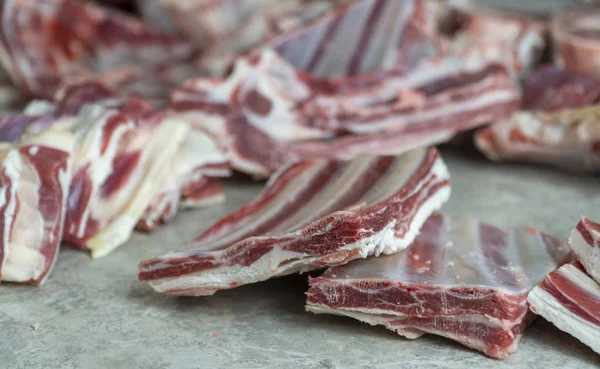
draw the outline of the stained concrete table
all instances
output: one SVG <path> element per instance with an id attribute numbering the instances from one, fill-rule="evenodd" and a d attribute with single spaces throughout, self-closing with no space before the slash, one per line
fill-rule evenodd
<path id="1" fill-rule="evenodd" d="M 136 279 L 138 260 L 164 253 L 196 235 L 216 219 L 234 209 L 257 193 L 262 185 L 245 180 L 238 180 L 227 185 L 228 200 L 224 205 L 197 211 L 183 212 L 172 224 L 163 227 L 150 236 L 138 234 L 126 245 L 103 259 L 93 261 L 84 252 L 63 248 L 53 273 L 42 288 L 6 284 L 0 287 L 0 368 L 144 368 L 201 369 L 298 368 L 379 368 L 383 369 L 418 368 L 562 368 L 583 369 L 600 367 L 600 356 L 573 338 L 542 319 L 538 319 L 527 331 L 516 354 L 503 361 L 493 360 L 446 339 L 428 335 L 416 340 L 407 340 L 381 327 L 372 327 L 349 318 L 304 313 L 306 276 L 291 276 L 221 292 L 209 297 L 179 298 L 158 294 Z M 450 214 L 474 216 L 501 226 L 531 225 L 562 238 L 566 237 L 581 215 L 600 216 L 600 178 L 568 175 L 551 169 L 512 165 L 495 165 L 478 158 L 446 149 L 443 153 L 453 177 L 453 195 L 443 211 Z M 34 323 L 39 323 L 39 330 L 31 329 Z"/>

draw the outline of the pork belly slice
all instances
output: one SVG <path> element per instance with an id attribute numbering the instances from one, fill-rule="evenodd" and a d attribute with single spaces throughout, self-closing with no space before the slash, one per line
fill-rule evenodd
<path id="1" fill-rule="evenodd" d="M 76 0 L 5 0 L 0 3 L 3 16 L 3 28 L 0 32 L 0 61 L 15 84 L 37 97 L 52 98 L 57 88 L 67 77 L 80 76 L 95 76 L 122 66 L 135 65 L 146 70 L 145 76 L 150 79 L 155 77 L 157 69 L 166 63 L 183 63 L 192 56 L 194 50 L 190 43 L 180 37 L 168 35 L 140 21 L 134 17 L 114 9 Z"/>
<path id="2" fill-rule="evenodd" d="M 393 255 L 356 261 L 327 270 L 321 277 L 311 278 L 307 301 L 307 310 L 317 313 L 328 313 L 349 316 L 373 325 L 382 325 L 412 340 L 428 332 L 452 339 L 495 358 L 504 358 L 516 351 L 519 340 L 531 319 L 526 301 L 528 292 L 542 280 L 546 274 L 569 260 L 571 255 L 568 246 L 557 239 L 532 228 L 519 228 L 506 230 L 471 219 L 434 214 L 425 223 L 420 233 L 408 248 Z"/>
<path id="3" fill-rule="evenodd" d="M 600 283 L 600 224 L 592 221 L 585 217 L 584 217 L 570 233 L 569 242 L 570 246 L 585 269 L 590 276 Z"/>
<path id="4" fill-rule="evenodd" d="M 184 245 L 181 251 L 140 263 L 139 279 L 147 281 L 156 291 L 177 295 L 210 295 L 217 291 L 266 280 L 272 277 L 317 269 L 326 266 L 344 264 L 351 260 L 374 255 L 394 253 L 410 244 L 427 217 L 448 199 L 450 192 L 449 173 L 435 148 L 414 150 L 398 157 L 364 156 L 349 162 L 331 161 L 322 159 L 300 162 L 281 169 L 269 181 L 266 188 L 256 199 L 220 220 L 193 241 Z"/>
<path id="5" fill-rule="evenodd" d="M 56 259 L 62 238 L 67 195 L 71 176 L 71 155 L 73 144 L 73 135 L 63 131 L 49 130 L 40 135 L 29 138 L 17 144 L 2 144 L 0 150 L 1 159 L 0 176 L 0 240 L 0 280 L 4 281 L 42 285 L 49 275 Z"/>
<path id="6" fill-rule="evenodd" d="M 581 4 L 567 9 L 556 15 L 552 23 L 552 30 L 555 42 L 555 58 L 558 65 L 567 69 L 582 73 L 600 75 L 600 26 L 598 22 L 600 15 L 600 6 L 597 4 Z"/>
<path id="7" fill-rule="evenodd" d="M 546 276 L 543 282 L 529 293 L 528 300 L 530 308 L 534 313 L 540 315 L 560 329 L 570 334 L 600 354 L 600 287 L 585 271 L 582 265 L 578 261 L 564 266 Z"/>
<path id="8" fill-rule="evenodd" d="M 507 118 L 499 120 L 490 126 L 479 131 L 475 136 L 475 144 L 485 156 L 494 161 L 518 161 L 547 164 L 572 171 L 587 172 L 597 172 L 600 168 L 600 82 L 600 79 L 554 68 L 542 68 L 534 73 L 524 85 L 524 111 L 517 112 Z"/>

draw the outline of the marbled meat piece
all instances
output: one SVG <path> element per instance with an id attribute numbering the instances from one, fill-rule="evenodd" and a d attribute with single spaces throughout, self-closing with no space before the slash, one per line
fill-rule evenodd
<path id="1" fill-rule="evenodd" d="M 1 0 L 0 5 L 3 17 L 3 26 L 0 32 L 0 60 L 14 83 L 36 97 L 52 98 L 55 91 L 65 78 L 98 76 L 111 71 L 118 67 L 135 66 L 145 70 L 144 76 L 148 79 L 157 78 L 157 70 L 166 64 L 183 63 L 193 56 L 195 50 L 190 43 L 180 37 L 168 35 L 144 23 L 132 16 L 115 9 L 102 7 L 92 3 L 73 0 Z"/>
<path id="2" fill-rule="evenodd" d="M 331 268 L 320 277 L 311 278 L 307 301 L 307 310 L 316 313 L 328 313 L 352 317 L 372 325 L 382 325 L 410 339 L 429 333 L 447 337 L 495 358 L 504 358 L 516 351 L 518 343 L 532 317 L 527 304 L 527 295 L 532 288 L 542 281 L 546 274 L 569 260 L 571 255 L 568 246 L 557 239 L 532 228 L 519 228 L 506 230 L 471 219 L 434 214 L 425 223 L 421 232 L 408 248 L 393 255 L 354 261 L 348 265 Z"/>
<path id="3" fill-rule="evenodd" d="M 70 188 L 64 234 L 65 242 L 75 246 L 91 250 L 93 257 L 102 257 L 126 242 L 158 191 L 162 181 L 168 175 L 175 156 L 183 141 L 188 129 L 187 125 L 176 120 L 164 118 L 161 113 L 153 112 L 149 115 L 134 119 L 135 115 L 127 112 L 127 106 L 120 110 L 109 109 L 101 105 L 90 105 L 83 108 L 77 117 L 70 122 L 68 127 L 75 134 L 76 140 L 74 155 L 73 177 Z"/>
<path id="4" fill-rule="evenodd" d="M 296 163 L 283 168 L 272 177 L 263 191 L 257 198 L 217 222 L 193 241 L 184 245 L 181 251 L 141 262 L 138 279 L 147 281 L 157 291 L 175 295 L 210 295 L 217 291 L 266 280 L 273 277 L 347 263 L 354 259 L 397 252 L 410 244 L 429 215 L 447 201 L 450 193 L 449 172 L 435 148 L 413 150 L 398 157 L 366 156 L 347 162 L 318 159 Z"/>
<path id="5" fill-rule="evenodd" d="M 600 283 L 600 224 L 583 217 L 581 221 L 577 225 L 570 233 L 569 242 L 570 246 L 585 269 L 590 276 Z"/>
<path id="6" fill-rule="evenodd" d="M 529 293 L 528 300 L 530 308 L 534 313 L 540 315 L 560 329 L 570 334 L 600 354 L 600 286 L 585 271 L 582 265 L 578 261 L 564 266 L 546 276 L 543 282 Z"/>
<path id="7" fill-rule="evenodd" d="M 71 175 L 71 166 L 73 138 L 67 131 L 49 130 L 37 136 L 33 136 L 17 144 L 0 144 L 1 163 L 0 168 L 0 269 L 0 280 L 41 285 L 49 275 L 56 259 L 61 244 L 67 197 Z"/>
<path id="8" fill-rule="evenodd" d="M 596 4 L 581 4 L 566 9 L 554 17 L 552 24 L 552 32 L 555 43 L 554 47 L 556 63 L 560 66 L 573 71 L 581 73 L 600 75 L 600 5 Z"/>
<path id="9" fill-rule="evenodd" d="M 496 161 L 521 161 L 546 164 L 563 168 L 572 171 L 595 172 L 600 171 L 600 79 L 550 67 L 535 72 L 524 85 L 524 110 L 515 113 L 506 119 L 502 119 L 479 131 L 475 136 L 475 145 L 490 159 Z"/>
<path id="10" fill-rule="evenodd" d="M 273 51 L 265 50 L 246 58 L 239 59 L 232 73 L 226 80 L 198 79 L 189 81 L 171 96 L 170 113 L 213 135 L 227 153 L 233 168 L 255 176 L 266 176 L 287 162 L 316 157 L 348 159 L 361 154 L 395 155 L 416 147 L 447 141 L 457 133 L 509 115 L 520 106 L 521 92 L 504 67 L 497 64 L 471 68 L 458 59 L 452 58 L 426 62 L 408 72 L 398 69 L 391 69 L 371 74 L 345 78 L 318 78 L 299 72 Z"/>

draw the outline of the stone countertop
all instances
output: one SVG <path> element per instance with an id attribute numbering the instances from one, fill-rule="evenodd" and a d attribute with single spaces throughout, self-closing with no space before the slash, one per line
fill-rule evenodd
<path id="1" fill-rule="evenodd" d="M 137 263 L 142 259 L 166 253 L 183 241 L 191 239 L 214 221 L 253 197 L 263 185 L 239 178 L 227 184 L 228 201 L 221 206 L 180 213 L 174 222 L 151 235 L 136 234 L 129 243 L 105 258 L 93 260 L 84 252 L 63 247 L 53 273 L 42 288 L 5 284 L 0 289 L 0 368 L 144 368 L 201 369 L 298 368 L 379 368 L 383 369 L 416 368 L 562 368 L 583 369 L 600 367 L 600 357 L 574 338 L 540 318 L 527 331 L 516 354 L 503 361 L 494 360 L 446 339 L 429 335 L 416 340 L 407 340 L 381 327 L 373 327 L 348 318 L 307 313 L 304 308 L 307 275 L 290 276 L 222 292 L 210 297 L 182 298 L 158 294 L 136 279 Z M 473 216 L 500 226 L 532 225 L 564 239 L 583 213 L 596 217 L 600 208 L 599 177 L 569 175 L 552 169 L 519 165 L 494 165 L 474 155 L 445 149 L 443 153 L 452 173 L 453 195 L 443 211 L 450 214 Z"/>

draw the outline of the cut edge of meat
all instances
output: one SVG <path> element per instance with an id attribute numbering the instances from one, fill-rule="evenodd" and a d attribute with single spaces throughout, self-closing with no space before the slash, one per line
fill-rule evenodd
<path id="1" fill-rule="evenodd" d="M 598 337 L 600 330 L 600 326 L 595 324 L 573 312 L 557 299 L 557 295 L 568 300 L 570 305 L 577 305 L 577 302 L 571 302 L 568 296 L 564 296 L 562 291 L 551 283 L 546 283 L 547 280 L 532 290 L 528 297 L 529 306 L 532 312 L 543 317 L 561 330 L 568 333 L 589 347 L 600 355 L 600 344 Z M 599 288 L 596 282 L 594 281 L 575 264 L 566 264 L 554 272 L 549 274 L 547 278 L 553 275 L 561 275 L 561 278 L 568 279 L 570 283 L 578 279 L 583 282 L 592 285 L 597 289 Z"/>
<path id="2" fill-rule="evenodd" d="M 585 267 L 586 271 L 596 282 L 600 283 L 600 224 L 591 221 L 583 216 L 581 220 L 571 232 L 569 238 L 569 244 L 571 248 L 575 253 L 581 264 Z"/>
<path id="3" fill-rule="evenodd" d="M 92 258 L 99 258 L 105 256 L 129 240 L 137 223 L 142 216 L 160 186 L 161 180 L 167 174 L 173 158 L 184 139 L 189 127 L 187 124 L 175 119 L 166 118 L 162 123 L 151 139 L 146 145 L 150 147 L 155 146 L 160 147 L 160 143 L 168 139 L 167 144 L 162 148 L 160 160 L 154 160 L 146 172 L 143 180 L 135 195 L 117 217 L 112 220 L 108 226 L 89 239 L 86 244 L 91 251 Z"/>
<path id="4" fill-rule="evenodd" d="M 140 265 L 139 279 L 147 281 L 156 291 L 174 295 L 210 295 L 219 290 L 233 288 L 243 284 L 254 283 L 278 276 L 299 272 L 301 273 L 327 266 L 344 264 L 356 258 L 365 258 L 372 255 L 391 254 L 409 246 L 425 221 L 449 199 L 450 194 L 449 175 L 448 170 L 440 156 L 437 155 L 425 177 L 435 178 L 434 183 L 422 185 L 419 190 L 429 194 L 407 223 L 409 228 L 401 240 L 395 236 L 396 219 L 390 222 L 378 233 L 343 246 L 329 254 L 298 257 L 299 253 L 275 248 L 248 266 L 232 265 L 193 272 L 184 272 L 182 276 L 164 277 L 152 269 L 160 269 L 162 262 L 169 262 L 179 259 L 185 264 L 187 259 L 194 264 L 194 251 L 169 254 L 161 258 L 144 261 Z M 262 237 L 252 237 L 238 243 L 258 242 Z M 285 240 L 301 231 L 300 230 L 277 238 Z M 264 272 L 247 274 L 249 268 Z M 218 252 L 209 257 L 215 262 L 219 255 Z M 199 252 L 200 257 L 208 256 L 212 253 Z M 238 280 L 240 276 L 247 279 Z"/>

